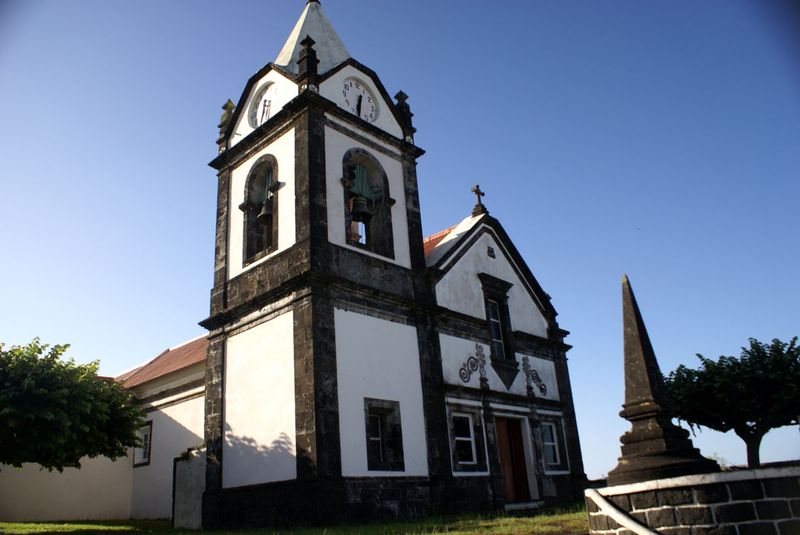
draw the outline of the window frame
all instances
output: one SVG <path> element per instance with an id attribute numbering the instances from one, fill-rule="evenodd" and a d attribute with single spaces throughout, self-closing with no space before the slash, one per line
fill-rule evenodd
<path id="1" fill-rule="evenodd" d="M 552 415 L 540 415 L 539 428 L 539 441 L 541 449 L 541 460 L 544 472 L 547 474 L 565 474 L 570 472 L 569 460 L 565 437 L 564 422 L 562 416 Z M 549 462 L 545 450 L 547 444 L 551 444 L 555 449 L 558 462 L 554 463 Z M 543 430 L 544 426 L 548 426 L 554 433 L 554 442 L 550 443 L 545 443 Z"/>
<path id="2" fill-rule="evenodd" d="M 388 471 L 401 472 L 405 471 L 402 429 L 400 405 L 399 401 L 375 399 L 364 397 L 365 444 L 366 450 L 367 470 L 371 472 L 383 472 Z M 375 460 L 371 455 L 371 443 L 375 442 L 375 437 L 370 436 L 370 419 L 375 417 L 379 418 L 379 439 L 381 458 Z"/>
<path id="3" fill-rule="evenodd" d="M 478 273 L 478 277 L 482 286 L 484 301 L 484 309 L 489 349 L 489 362 L 505 386 L 509 391 L 519 371 L 519 364 L 516 358 L 516 350 L 512 330 L 508 302 L 508 293 L 513 284 L 486 273 Z M 499 341 L 499 349 L 492 328 L 492 322 L 498 323 L 501 337 Z M 492 303 L 497 306 L 497 321 L 492 318 Z"/>
<path id="4" fill-rule="evenodd" d="M 133 452 L 133 467 L 135 468 L 149 465 L 151 463 L 152 455 L 152 434 L 153 423 L 151 419 L 139 427 L 136 432 L 137 439 L 142 439 L 143 442 L 146 442 L 144 446 L 135 446 Z M 138 452 L 143 450 L 147 452 L 147 456 L 141 455 L 143 460 L 138 462 L 137 461 Z M 146 441 L 144 441 L 140 435 L 145 428 L 147 429 L 146 434 Z"/>
<path id="5" fill-rule="evenodd" d="M 457 404 L 448 404 L 447 411 L 447 422 L 450 448 L 451 468 L 452 474 L 457 477 L 464 476 L 484 476 L 489 474 L 486 434 L 483 418 L 483 412 L 479 408 Z M 474 462 L 470 463 L 458 461 L 457 440 L 455 432 L 455 419 L 459 417 L 468 417 L 470 424 L 470 430 L 472 438 L 472 448 Z"/>
<path id="6" fill-rule="evenodd" d="M 457 465 L 477 465 L 478 461 L 477 454 L 475 426 L 472 413 L 453 412 L 451 418 L 453 430 L 454 450 L 454 459 Z M 458 446 L 458 442 L 467 442 L 470 444 L 471 454 L 471 461 L 463 461 L 459 459 Z M 456 431 L 456 419 L 458 418 L 466 419 L 468 423 L 469 436 L 465 438 L 458 435 Z"/>

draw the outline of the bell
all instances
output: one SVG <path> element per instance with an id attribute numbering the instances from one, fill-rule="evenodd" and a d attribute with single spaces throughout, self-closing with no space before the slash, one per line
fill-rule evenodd
<path id="1" fill-rule="evenodd" d="M 263 204 L 261 210 L 258 214 L 256 218 L 258 222 L 263 225 L 268 224 L 271 220 L 273 215 L 272 204 L 268 198 Z"/>
<path id="2" fill-rule="evenodd" d="M 362 196 L 357 196 L 353 199 L 353 203 L 351 213 L 351 219 L 354 221 L 365 223 L 369 220 L 371 215 L 368 209 L 368 202 L 366 198 Z"/>

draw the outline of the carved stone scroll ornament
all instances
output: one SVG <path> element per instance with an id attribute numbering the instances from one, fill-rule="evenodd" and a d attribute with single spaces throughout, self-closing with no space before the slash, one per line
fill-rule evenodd
<path id="1" fill-rule="evenodd" d="M 536 370 L 531 368 L 528 356 L 523 356 L 522 361 L 522 367 L 526 382 L 528 393 L 533 394 L 533 387 L 535 384 L 542 396 L 546 396 L 547 392 L 547 387 Z"/>
<path id="2" fill-rule="evenodd" d="M 479 344 L 475 344 L 475 354 L 468 357 L 466 361 L 459 370 L 459 377 L 464 383 L 468 383 L 472 375 L 476 371 L 478 371 L 482 382 L 486 379 L 486 373 L 485 366 L 486 360 L 483 346 Z"/>

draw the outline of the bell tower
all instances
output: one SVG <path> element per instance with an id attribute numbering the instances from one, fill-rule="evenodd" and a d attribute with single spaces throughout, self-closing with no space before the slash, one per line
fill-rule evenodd
<path id="1" fill-rule="evenodd" d="M 444 472 L 448 453 L 431 444 L 447 444 L 441 365 L 436 357 L 435 334 L 427 313 L 436 303 L 426 276 L 415 161 L 424 152 L 415 145 L 411 109 L 402 90 L 392 100 L 375 72 L 352 58 L 315 0 L 309 0 L 278 56 L 249 78 L 237 103 L 226 102 L 220 126 L 219 153 L 210 164 L 218 173 L 214 284 L 209 317 L 200 323 L 209 330 L 205 415 L 206 485 L 203 502 L 204 527 L 298 519 L 331 518 L 379 507 L 378 489 L 396 489 L 405 508 L 421 507 L 431 497 L 408 481 L 426 481 Z"/>

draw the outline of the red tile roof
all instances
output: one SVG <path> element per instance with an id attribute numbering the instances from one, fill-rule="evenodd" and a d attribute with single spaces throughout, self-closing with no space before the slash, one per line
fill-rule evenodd
<path id="1" fill-rule="evenodd" d="M 208 343 L 207 338 L 205 336 L 166 350 L 147 363 L 115 378 L 126 388 L 131 388 L 166 375 L 186 368 L 205 360 Z"/>
<path id="2" fill-rule="evenodd" d="M 454 225 L 450 227 L 425 238 L 423 239 L 424 255 L 427 257 L 432 250 L 458 225 Z"/>

